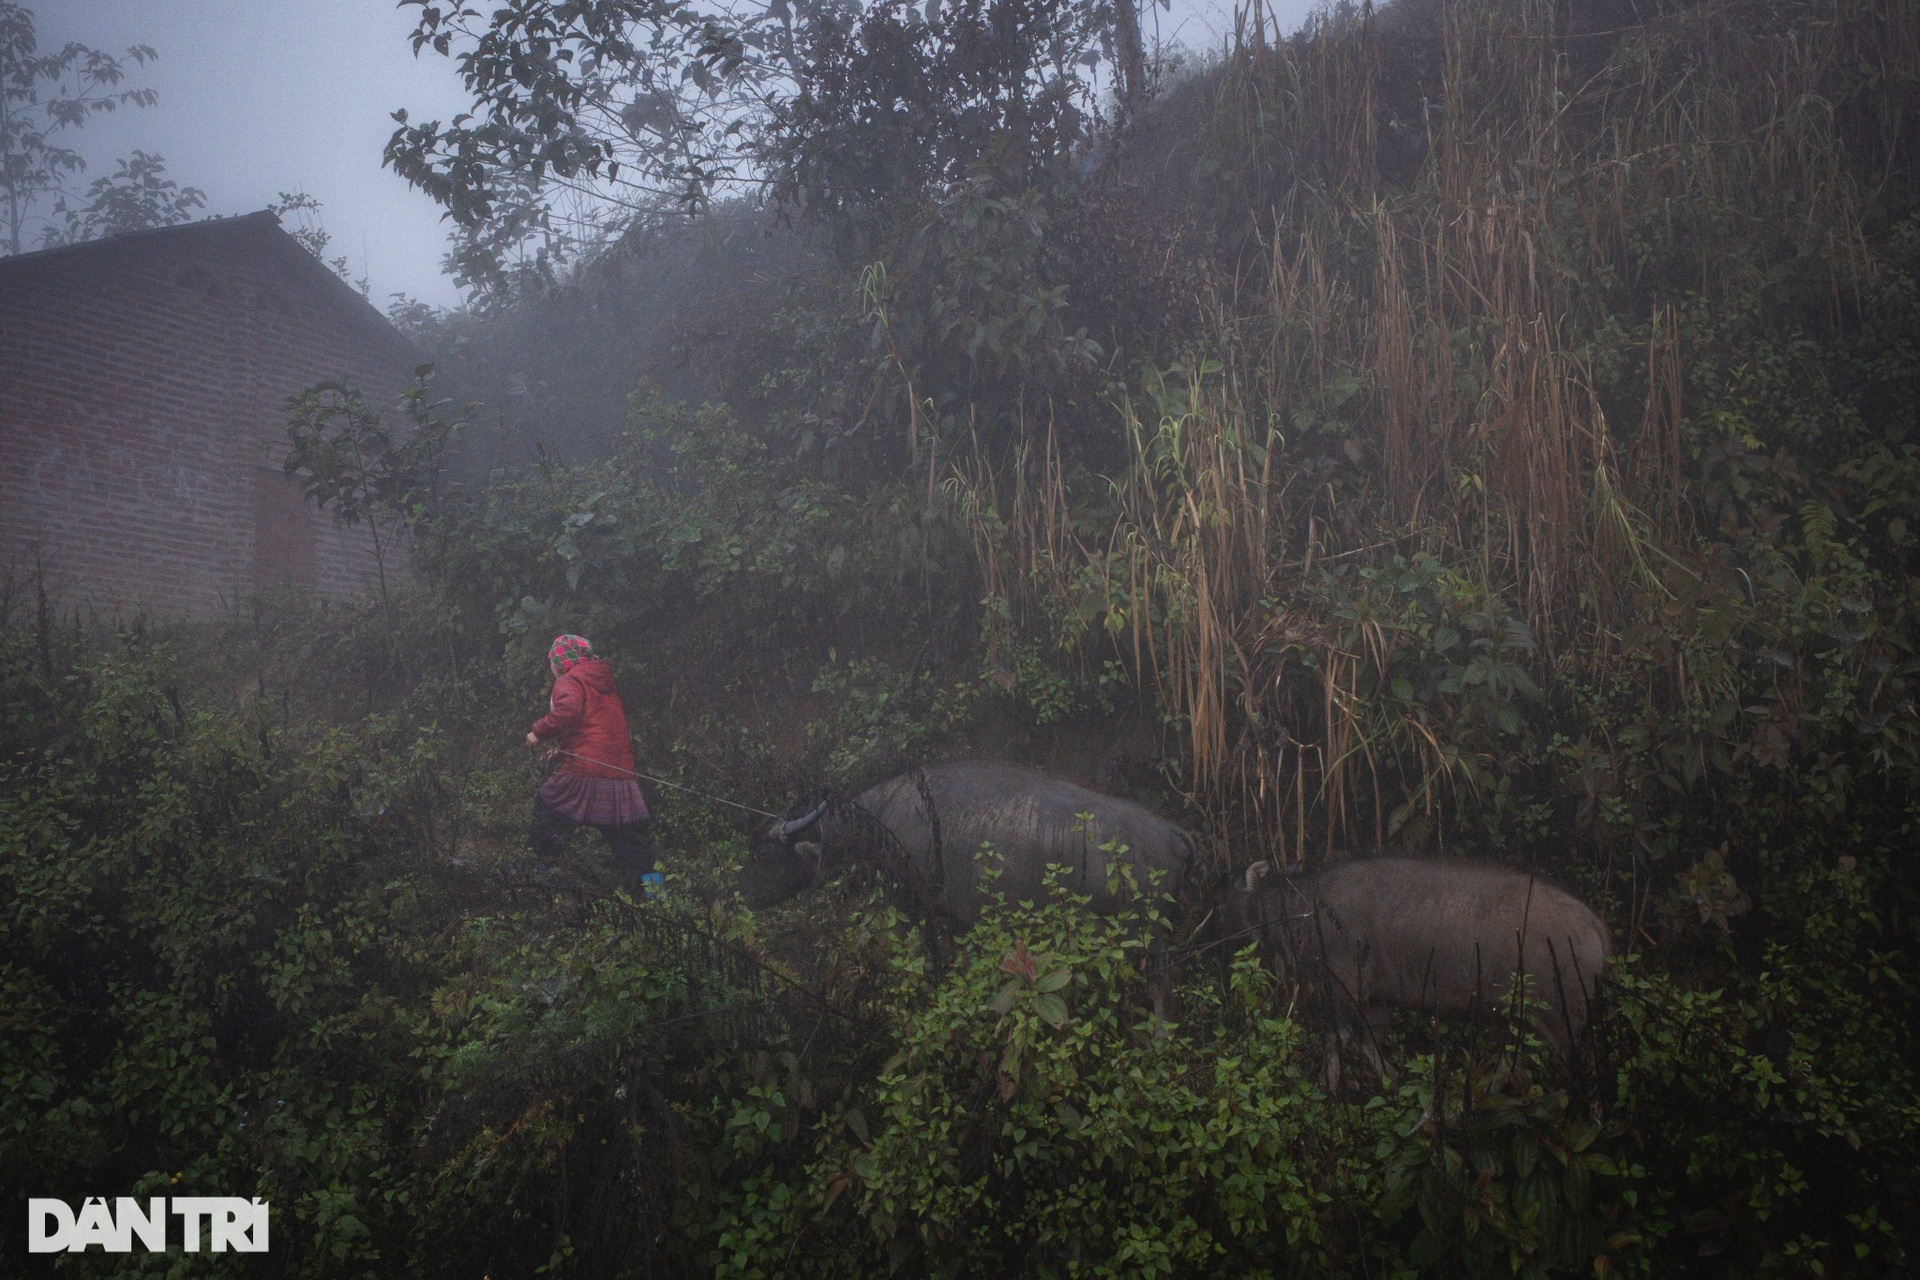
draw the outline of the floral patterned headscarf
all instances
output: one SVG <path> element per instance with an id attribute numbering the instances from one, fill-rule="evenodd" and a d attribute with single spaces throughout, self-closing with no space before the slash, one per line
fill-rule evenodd
<path id="1" fill-rule="evenodd" d="M 589 641 L 579 635 L 563 634 L 554 640 L 547 654 L 550 667 L 555 677 L 560 676 L 580 662 L 596 660 Z"/>

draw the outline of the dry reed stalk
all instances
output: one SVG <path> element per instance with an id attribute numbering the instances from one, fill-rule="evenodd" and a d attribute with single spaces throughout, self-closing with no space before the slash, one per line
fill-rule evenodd
<path id="1" fill-rule="evenodd" d="M 1432 477 L 1432 467 L 1445 459 L 1433 459 L 1422 437 L 1427 432 L 1430 416 L 1426 372 L 1419 357 L 1418 327 L 1413 304 L 1401 276 L 1403 250 L 1395 223 L 1387 211 L 1377 204 L 1373 211 L 1378 258 L 1374 312 L 1376 341 L 1373 362 L 1379 409 L 1380 444 L 1386 489 L 1406 515 L 1411 505 L 1403 496 L 1420 493 Z"/>
<path id="2" fill-rule="evenodd" d="M 1643 509 L 1653 514 L 1655 536 L 1668 545 L 1677 545 L 1690 531 L 1685 524 L 1683 490 L 1686 459 L 1681 434 L 1684 415 L 1684 379 L 1678 315 L 1671 304 L 1662 304 L 1653 312 L 1647 350 L 1647 391 L 1628 473 L 1628 489 Z"/>
<path id="3" fill-rule="evenodd" d="M 1114 523 L 1103 544 L 1088 548 L 1072 533 L 1067 473 L 1051 430 L 1022 446 L 998 480 L 975 456 L 975 532 L 989 584 L 1034 618 L 1089 571 L 1103 587 L 1117 650 L 1186 727 L 1192 793 L 1270 856 L 1294 861 L 1361 835 L 1355 815 L 1368 814 L 1376 841 L 1398 813 L 1438 817 L 1453 792 L 1476 785 L 1476 762 L 1455 756 L 1427 722 L 1394 710 L 1369 690 L 1392 656 L 1378 624 L 1337 625 L 1304 582 L 1321 567 L 1403 543 L 1427 549 L 1521 611 L 1549 657 L 1579 675 L 1608 668 L 1634 602 L 1688 569 L 1687 394 L 1681 320 L 1666 282 L 1635 273 L 1675 267 L 1643 252 L 1648 236 L 1695 242 L 1686 286 L 1705 308 L 1729 296 L 1749 266 L 1700 231 L 1731 215 L 1829 257 L 1834 310 L 1850 305 L 1873 268 L 1862 213 L 1872 202 L 1820 90 L 1839 68 L 1865 64 L 1910 87 L 1920 60 L 1910 5 L 1832 0 L 1789 41 L 1762 21 L 1767 7 L 1745 0 L 1650 17 L 1583 81 L 1570 80 L 1564 5 L 1548 0 L 1501 5 L 1454 0 L 1445 10 L 1442 82 L 1427 173 L 1414 190 L 1388 194 L 1375 181 L 1380 54 L 1373 25 L 1323 26 L 1303 41 L 1236 49 L 1220 79 L 1215 141 L 1238 147 L 1275 219 L 1258 240 L 1267 262 L 1215 301 L 1217 372 L 1187 364 L 1185 400 L 1157 422 L 1123 410 L 1134 465 L 1113 483 Z M 1598 282 L 1646 298 L 1645 385 L 1639 412 L 1610 425 L 1579 342 L 1593 321 Z M 1347 435 L 1362 457 L 1335 478 L 1295 485 L 1322 439 L 1285 439 L 1286 412 L 1343 374 L 1365 385 L 1362 410 L 1310 430 Z M 1881 112 L 1866 143 L 1884 177 L 1910 172 L 1920 133 L 1912 110 Z M 1699 677 L 1676 655 L 1649 696 L 1682 701 Z"/>

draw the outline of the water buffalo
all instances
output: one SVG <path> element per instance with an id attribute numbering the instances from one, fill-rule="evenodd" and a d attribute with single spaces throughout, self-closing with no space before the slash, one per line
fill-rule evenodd
<path id="1" fill-rule="evenodd" d="M 1376 1071 L 1383 1068 L 1377 1048 L 1391 1006 L 1459 1019 L 1494 1007 L 1512 991 L 1516 972 L 1526 974 L 1530 998 L 1546 1006 L 1533 1018 L 1536 1029 L 1565 1055 L 1587 1023 L 1612 945 L 1607 928 L 1593 910 L 1565 891 L 1527 872 L 1484 862 L 1379 857 L 1345 860 L 1315 871 L 1275 871 L 1266 863 L 1253 864 L 1232 891 L 1224 913 L 1227 936 L 1256 939 L 1265 952 L 1289 964 L 1332 1003 L 1338 1035 L 1329 1047 L 1328 1082 L 1338 1082 L 1340 1042 L 1351 1042 L 1364 1023 L 1363 1052 Z"/>
<path id="2" fill-rule="evenodd" d="M 1011 901 L 1040 899 L 1046 866 L 1059 863 L 1071 869 L 1063 884 L 1092 898 L 1093 910 L 1110 913 L 1125 904 L 1108 889 L 1110 845 L 1144 891 L 1152 883 L 1159 894 L 1179 894 L 1193 856 L 1194 844 L 1179 826 L 1140 806 L 1023 767 L 977 761 L 954 761 L 909 771 L 862 792 L 849 803 L 825 804 L 794 820 L 768 822 L 755 834 L 741 880 L 744 901 L 757 910 L 795 895 L 835 869 L 860 861 L 881 865 L 923 910 L 962 929 L 976 922 L 982 909 L 980 847 L 989 842 L 1003 865 L 997 887 Z M 1154 983 L 1154 1006 L 1164 1016 L 1169 1009 L 1170 982 Z"/>

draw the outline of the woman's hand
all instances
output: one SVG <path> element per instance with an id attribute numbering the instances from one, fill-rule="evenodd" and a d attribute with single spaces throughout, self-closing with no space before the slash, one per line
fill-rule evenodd
<path id="1" fill-rule="evenodd" d="M 529 730 L 525 738 L 526 745 L 531 748 L 538 746 L 540 741 L 537 735 Z"/>

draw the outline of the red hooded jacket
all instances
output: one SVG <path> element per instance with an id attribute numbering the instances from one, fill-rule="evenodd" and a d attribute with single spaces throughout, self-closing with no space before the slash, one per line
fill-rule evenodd
<path id="1" fill-rule="evenodd" d="M 632 778 L 635 766 L 624 709 L 616 690 L 610 665 L 600 659 L 576 662 L 553 682 L 549 714 L 531 726 L 533 735 L 544 741 L 552 738 L 558 750 L 573 754 L 560 756 L 557 771 L 601 778 Z"/>

